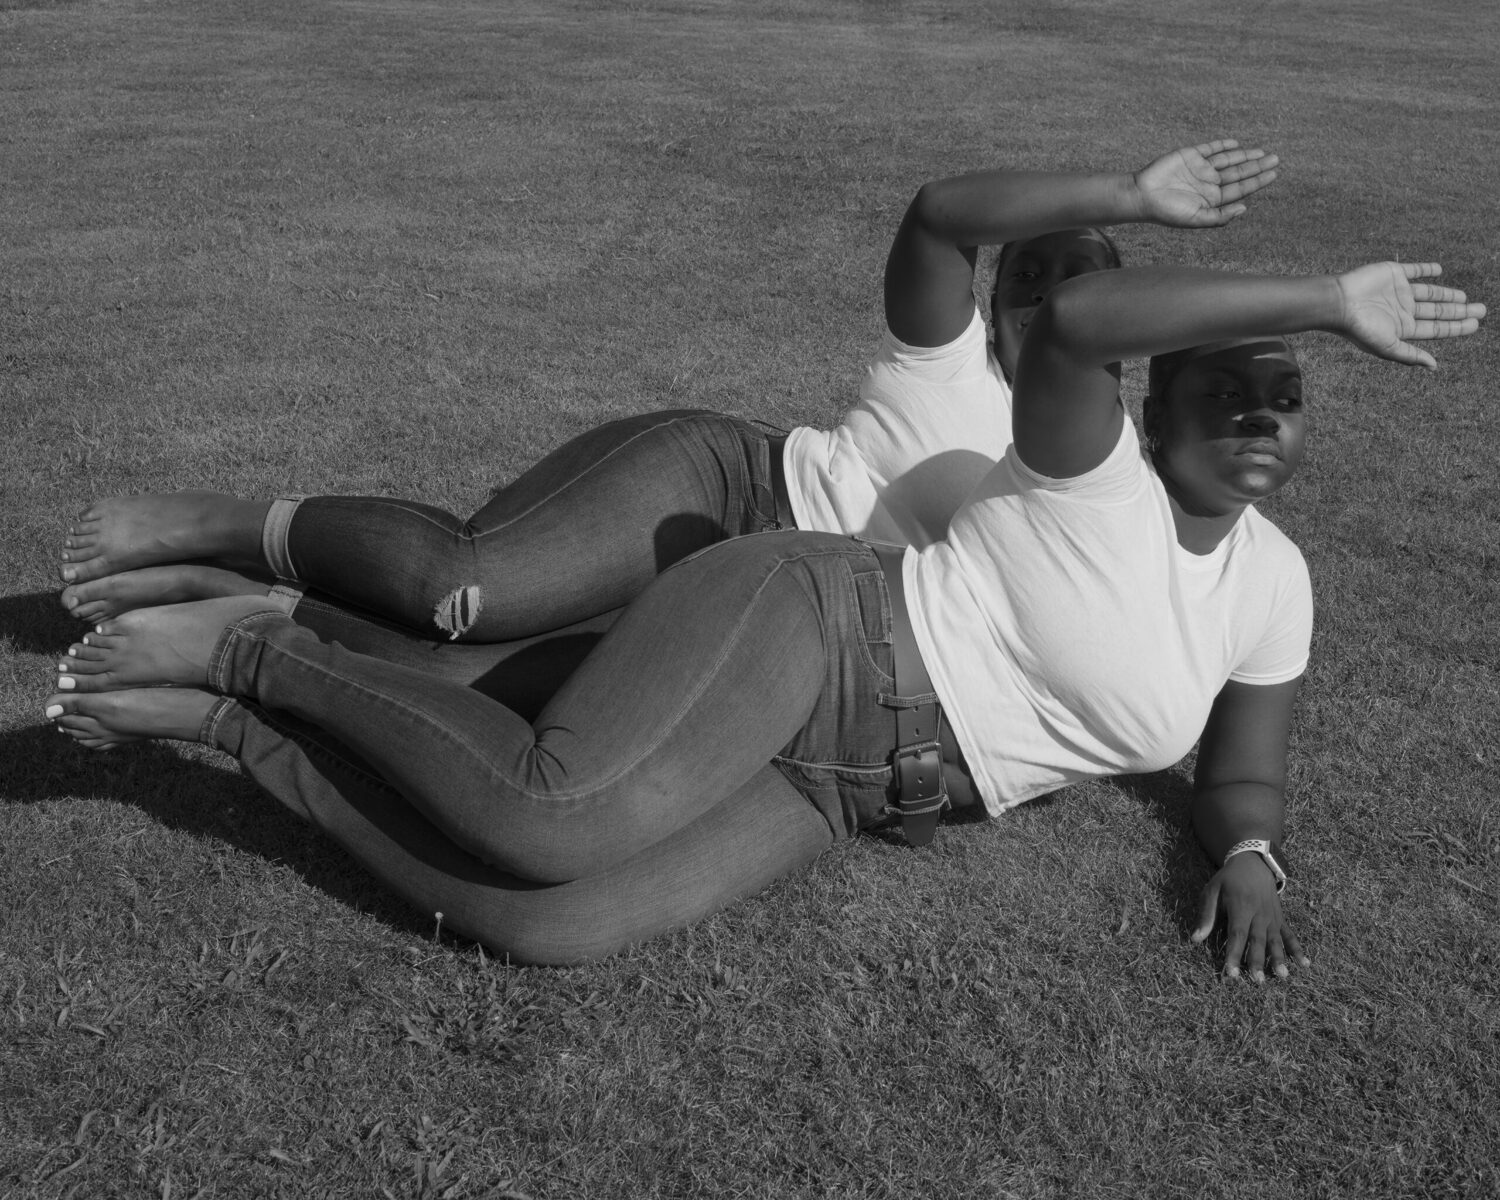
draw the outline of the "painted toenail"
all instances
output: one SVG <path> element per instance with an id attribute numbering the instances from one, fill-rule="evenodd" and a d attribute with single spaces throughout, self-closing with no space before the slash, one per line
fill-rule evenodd
<path id="1" fill-rule="evenodd" d="M 45 711 L 45 716 L 50 719 L 63 715 L 64 711 L 63 706 L 54 704 L 47 707 Z"/>
<path id="2" fill-rule="evenodd" d="M 64 675 L 59 677 L 58 682 L 58 687 L 62 690 L 72 690 L 76 688 L 76 681 L 73 677 Z"/>
<path id="3" fill-rule="evenodd" d="M 81 640 L 83 645 L 90 645 L 88 635 L 84 635 Z"/>
<path id="4" fill-rule="evenodd" d="M 73 582 L 77 573 L 71 568 L 65 568 L 61 573 L 63 579 L 68 582 Z"/>
<path id="5" fill-rule="evenodd" d="M 70 647 L 66 652 L 69 657 L 77 657 L 77 652 L 76 648 Z M 60 670 L 63 665 L 64 664 L 60 664 Z"/>

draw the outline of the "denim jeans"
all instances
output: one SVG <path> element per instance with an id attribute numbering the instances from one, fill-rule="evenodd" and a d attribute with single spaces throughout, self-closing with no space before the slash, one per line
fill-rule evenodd
<path id="1" fill-rule="evenodd" d="M 569 626 L 625 606 L 662 570 L 695 551 L 727 538 L 777 528 L 768 434 L 743 420 L 702 411 L 667 411 L 628 418 L 595 428 L 554 451 L 490 498 L 469 520 L 414 501 L 363 497 L 317 497 L 278 503 L 267 523 L 266 556 L 272 569 L 432 639 L 481 643 L 516 639 Z"/>
<path id="2" fill-rule="evenodd" d="M 890 614 L 883 573 L 868 545 L 837 535 L 788 532 L 735 539 L 697 553 L 662 575 L 623 613 L 532 722 L 470 687 L 329 643 L 279 613 L 259 613 L 231 625 L 216 646 L 209 683 L 233 701 L 216 706 L 204 739 L 237 756 L 262 788 L 321 826 L 415 906 L 445 913 L 445 923 L 520 960 L 555 962 L 591 957 L 698 917 L 808 861 L 835 839 L 886 818 L 893 737 Z"/>
<path id="3" fill-rule="evenodd" d="M 473 688 L 529 720 L 533 720 L 599 642 L 623 610 L 613 610 L 547 633 L 502 642 L 480 643 L 438 641 L 321 592 L 309 591 L 298 598 L 290 611 L 294 621 L 327 642 L 335 642 L 359 654 L 416 669 L 431 678 Z"/>

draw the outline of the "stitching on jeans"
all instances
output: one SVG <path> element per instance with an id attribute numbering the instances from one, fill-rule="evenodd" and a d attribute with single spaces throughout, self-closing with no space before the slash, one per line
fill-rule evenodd
<path id="1" fill-rule="evenodd" d="M 440 725 L 429 715 L 397 698 L 374 690 L 328 666 L 317 664 L 284 647 L 272 648 L 303 666 L 327 673 L 331 678 L 365 696 L 372 697 L 390 705 L 429 729 L 441 740 L 457 746 L 481 764 L 485 764 L 485 756 L 460 733 Z M 505 789 L 533 800 L 551 802 L 586 799 L 612 784 L 633 769 L 673 731 L 707 684 L 707 679 L 685 699 L 661 733 L 637 755 L 613 774 L 597 781 L 586 790 L 563 792 L 537 792 L 514 780 L 505 780 Z M 804 550 L 779 560 L 757 588 L 752 602 L 757 601 L 771 579 L 785 566 L 804 559 L 847 554 L 847 550 Z M 267 640 L 263 633 L 249 627 L 258 617 L 283 615 L 273 612 L 250 614 L 229 627 L 221 644 L 226 652 L 235 635 L 262 642 Z M 718 671 L 727 655 L 727 650 L 714 661 L 708 679 Z M 742 630 L 749 615 L 749 607 L 736 626 L 734 637 Z M 500 774 L 486 765 L 485 769 L 493 782 Z M 533 728 L 533 747 L 542 752 Z M 407 800 L 422 808 L 412 796 Z M 492 781 L 491 789 L 499 790 Z"/>
<path id="2" fill-rule="evenodd" d="M 728 420 L 723 415 L 706 410 L 701 410 L 674 417 L 640 430 L 626 441 L 611 449 L 606 455 L 589 465 L 587 469 L 537 500 L 533 505 L 516 514 L 505 523 L 472 532 L 467 535 L 470 539 L 485 536 L 517 520 L 529 515 L 542 505 L 548 503 L 569 489 L 579 484 L 591 474 L 648 434 L 677 425 L 708 418 L 722 422 Z"/>
<path id="3" fill-rule="evenodd" d="M 257 704 L 246 702 L 244 706 L 258 714 L 281 736 L 297 744 L 313 758 L 321 757 L 337 764 L 363 781 L 410 803 L 402 792 L 385 779 L 366 770 L 363 766 L 351 761 L 323 743 L 285 725 L 274 717 L 271 711 Z"/>

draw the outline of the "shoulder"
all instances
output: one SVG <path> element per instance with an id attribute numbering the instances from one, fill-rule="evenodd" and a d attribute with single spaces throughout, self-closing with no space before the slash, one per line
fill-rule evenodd
<path id="1" fill-rule="evenodd" d="M 1120 501 L 1144 495 L 1152 483 L 1160 490 L 1154 471 L 1144 456 L 1134 423 L 1127 417 L 1123 421 L 1113 446 L 1101 463 L 1077 476 L 1055 477 L 1045 475 L 1027 466 L 1014 444 L 1008 454 L 1016 473 L 1032 486 L 1049 492 Z"/>
<path id="2" fill-rule="evenodd" d="M 923 346 L 905 342 L 887 325 L 881 343 L 878 357 L 917 362 L 961 358 L 975 358 L 984 363 L 988 357 L 988 329 L 977 304 L 971 306 L 970 319 L 958 336 L 947 342 L 932 346 Z"/>
<path id="3" fill-rule="evenodd" d="M 1243 531 L 1235 550 L 1235 556 L 1258 574 L 1265 574 L 1278 581 L 1310 592 L 1310 578 L 1305 558 L 1300 549 L 1284 532 L 1252 506 L 1246 509 L 1242 519 Z"/>

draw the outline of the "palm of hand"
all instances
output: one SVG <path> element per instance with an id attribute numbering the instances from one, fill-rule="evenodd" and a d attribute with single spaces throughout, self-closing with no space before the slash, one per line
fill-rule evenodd
<path id="1" fill-rule="evenodd" d="M 1149 219 L 1163 224 L 1185 226 L 1218 222 L 1218 213 L 1223 201 L 1220 172 L 1195 151 L 1177 151 L 1158 160 L 1141 172 L 1137 182 L 1148 209 Z"/>
<path id="2" fill-rule="evenodd" d="M 1394 263 L 1371 264 L 1350 273 L 1341 280 L 1347 336 L 1373 354 L 1387 358 L 1407 359 L 1403 342 L 1416 333 L 1415 302 L 1412 289 L 1404 273 Z"/>

